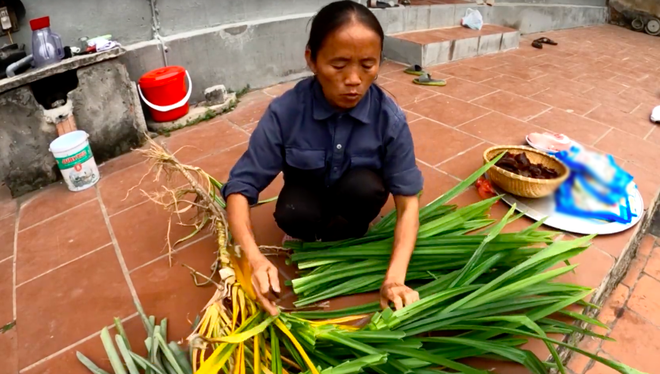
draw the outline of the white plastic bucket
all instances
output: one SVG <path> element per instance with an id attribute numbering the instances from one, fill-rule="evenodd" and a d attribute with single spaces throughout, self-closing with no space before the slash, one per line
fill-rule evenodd
<path id="1" fill-rule="evenodd" d="M 64 180 L 70 191 L 82 191 L 96 184 L 100 178 L 100 175 L 88 141 L 89 136 L 86 132 L 78 130 L 63 135 L 51 142 L 49 150 L 53 153 Z"/>

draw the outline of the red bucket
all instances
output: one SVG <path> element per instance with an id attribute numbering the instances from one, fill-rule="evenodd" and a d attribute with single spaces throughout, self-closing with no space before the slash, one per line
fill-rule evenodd
<path id="1" fill-rule="evenodd" d="M 188 101 L 192 91 L 192 84 L 189 73 L 182 67 L 178 66 L 169 66 L 150 71 L 142 76 L 138 83 L 138 90 L 142 99 L 149 108 L 152 118 L 157 122 L 166 122 L 173 121 L 182 117 L 188 113 L 189 109 Z M 186 91 L 186 76 L 188 80 L 188 88 Z"/>

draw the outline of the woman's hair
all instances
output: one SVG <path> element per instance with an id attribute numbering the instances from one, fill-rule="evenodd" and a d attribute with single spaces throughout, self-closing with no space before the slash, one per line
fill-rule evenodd
<path id="1" fill-rule="evenodd" d="M 357 22 L 365 26 L 373 31 L 380 37 L 381 43 L 381 51 L 383 50 L 384 32 L 378 20 L 372 12 L 365 6 L 350 0 L 332 2 L 321 9 L 315 17 L 313 18 L 307 47 L 310 51 L 312 61 L 316 60 L 318 53 L 328 36 L 340 28 L 353 22 Z"/>

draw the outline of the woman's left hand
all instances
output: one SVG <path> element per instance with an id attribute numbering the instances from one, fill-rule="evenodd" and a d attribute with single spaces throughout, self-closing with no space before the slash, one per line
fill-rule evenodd
<path id="1" fill-rule="evenodd" d="M 418 292 L 408 287 L 403 283 L 388 281 L 386 280 L 383 284 L 380 291 L 380 304 L 383 309 L 387 308 L 390 301 L 395 305 L 395 310 L 399 310 L 419 300 L 419 296 Z"/>

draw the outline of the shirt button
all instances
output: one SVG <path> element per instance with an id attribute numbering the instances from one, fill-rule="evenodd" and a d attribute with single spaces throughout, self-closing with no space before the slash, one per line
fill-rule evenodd
<path id="1" fill-rule="evenodd" d="M 341 144 L 337 144 L 336 148 L 339 150 L 343 149 L 342 148 L 342 145 Z"/>

